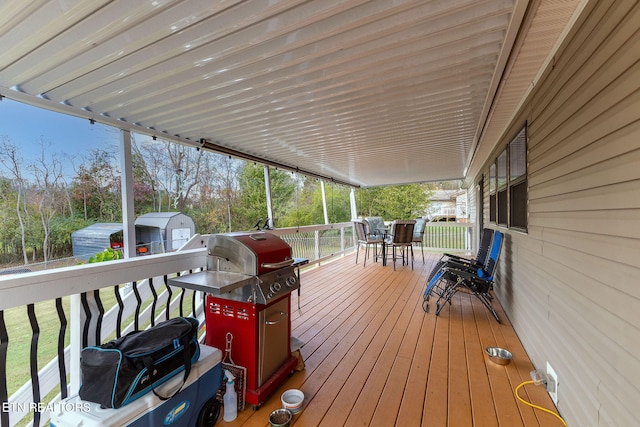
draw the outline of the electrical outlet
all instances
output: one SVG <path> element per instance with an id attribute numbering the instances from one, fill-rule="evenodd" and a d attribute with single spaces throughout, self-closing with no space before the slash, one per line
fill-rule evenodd
<path id="1" fill-rule="evenodd" d="M 555 405 L 557 406 L 558 400 L 558 378 L 556 372 L 552 367 L 547 361 L 547 383 L 546 387 Z"/>

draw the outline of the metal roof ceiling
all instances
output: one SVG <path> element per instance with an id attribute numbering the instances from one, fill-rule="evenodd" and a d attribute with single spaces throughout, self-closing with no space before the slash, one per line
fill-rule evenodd
<path id="1" fill-rule="evenodd" d="M 12 0 L 0 2 L 0 95 L 164 138 L 216 148 L 315 174 L 353 185 L 370 186 L 463 178 L 475 153 L 474 164 L 484 161 L 569 23 L 581 0 L 369 0 L 172 0 L 101 0 L 83 1 Z"/>

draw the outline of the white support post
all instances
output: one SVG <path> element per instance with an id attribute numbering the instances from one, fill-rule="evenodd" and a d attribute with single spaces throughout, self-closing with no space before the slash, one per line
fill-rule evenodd
<path id="1" fill-rule="evenodd" d="M 132 258 L 136 256 L 136 247 L 134 205 L 133 174 L 131 144 L 131 135 L 129 131 L 121 130 L 120 158 L 121 162 L 121 181 L 122 203 L 123 233 L 124 245 L 123 252 L 124 258 Z"/>
<path id="2" fill-rule="evenodd" d="M 120 158 L 121 172 L 122 209 L 123 227 L 123 238 L 124 242 L 123 254 L 125 258 L 135 257 L 136 249 L 133 186 L 133 176 L 131 142 L 131 135 L 129 131 L 121 130 Z M 70 380 L 69 385 L 71 394 L 78 393 L 81 379 L 80 358 L 83 345 L 82 340 L 83 327 L 86 317 L 82 307 L 80 294 L 73 294 L 70 300 L 70 319 L 69 323 L 70 333 Z M 96 323 L 94 318 L 91 323 L 88 336 L 90 344 L 101 344 L 95 342 Z M 97 314 L 92 294 L 87 294 L 90 309 Z"/>
<path id="3" fill-rule="evenodd" d="M 315 259 L 319 260 L 321 256 L 321 252 L 320 250 L 321 246 L 320 241 L 320 232 L 321 231 L 317 230 L 314 232 L 315 246 L 315 250 L 314 248 L 315 255 Z"/>
<path id="4" fill-rule="evenodd" d="M 356 220 L 357 216 L 357 210 L 355 192 L 355 188 L 351 188 L 350 194 L 350 198 L 351 218 Z"/>
<path id="5" fill-rule="evenodd" d="M 267 208 L 268 220 L 268 228 L 274 228 L 275 223 L 274 221 L 273 210 L 271 188 L 270 171 L 268 165 L 264 165 L 264 175 L 266 195 Z"/>
<path id="6" fill-rule="evenodd" d="M 321 192 L 322 196 L 323 208 L 324 218 L 325 224 L 329 224 L 328 213 L 326 199 L 326 195 L 324 181 L 321 181 Z"/>

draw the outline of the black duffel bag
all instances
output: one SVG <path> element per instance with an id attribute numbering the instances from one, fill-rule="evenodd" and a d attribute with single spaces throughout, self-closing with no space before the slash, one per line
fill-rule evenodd
<path id="1" fill-rule="evenodd" d="M 163 322 L 143 331 L 134 331 L 100 346 L 92 346 L 84 348 L 81 353 L 81 367 L 82 383 L 78 394 L 81 399 L 97 403 L 106 408 L 119 408 L 152 391 L 161 399 L 166 400 L 173 396 L 160 396 L 155 388 L 183 370 L 184 380 L 182 386 L 171 395 L 177 394 L 187 380 L 193 363 L 198 360 L 200 351 L 197 335 L 199 324 L 196 318 L 178 317 Z"/>

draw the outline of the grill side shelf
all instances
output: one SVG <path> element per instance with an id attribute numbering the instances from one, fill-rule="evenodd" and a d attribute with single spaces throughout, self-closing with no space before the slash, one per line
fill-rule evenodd
<path id="1" fill-rule="evenodd" d="M 236 273 L 206 270 L 181 276 L 175 278 L 169 279 L 169 285 L 176 286 L 201 291 L 214 295 L 219 295 L 230 292 L 247 285 L 253 285 L 256 279 L 255 276 Z"/>

